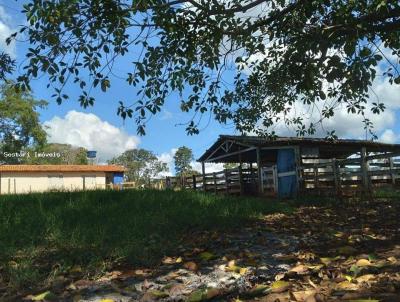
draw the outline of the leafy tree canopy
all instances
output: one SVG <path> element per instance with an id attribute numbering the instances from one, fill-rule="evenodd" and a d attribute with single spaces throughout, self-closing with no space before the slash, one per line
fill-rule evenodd
<path id="1" fill-rule="evenodd" d="M 11 73 L 14 69 L 15 65 L 15 60 L 14 60 L 7 54 L 3 52 L 0 52 L 0 80 L 6 80 L 7 75 Z"/>
<path id="2" fill-rule="evenodd" d="M 183 147 L 179 147 L 174 156 L 174 163 L 175 167 L 176 175 L 181 176 L 185 176 L 193 174 L 193 169 L 191 165 L 191 161 L 193 160 L 193 153 L 191 149 L 185 146 L 181 146 Z"/>
<path id="3" fill-rule="evenodd" d="M 117 157 L 116 157 L 109 161 L 110 164 L 115 164 L 122 165 L 128 170 L 125 175 L 129 181 L 133 181 L 139 184 L 148 184 L 152 178 L 156 177 L 162 172 L 167 172 L 168 168 L 167 164 L 158 160 L 157 156 L 151 151 L 143 149 L 134 149 L 123 152 L 124 153 Z"/>
<path id="4" fill-rule="evenodd" d="M 380 66 L 379 76 L 393 84 L 400 84 L 399 62 L 400 44 L 400 2 L 381 0 L 193 0 L 152 0 L 144 1 L 106 0 L 63 0 L 53 1 L 31 0 L 24 6 L 28 24 L 20 30 L 26 33 L 31 44 L 27 57 L 26 73 L 18 78 L 20 88 L 28 88 L 30 80 L 45 72 L 49 77 L 51 87 L 55 87 L 54 98 L 60 103 L 69 96 L 62 90 L 68 80 L 74 82 L 82 91 L 79 100 L 82 106 L 93 105 L 94 99 L 90 93 L 96 86 L 106 91 L 115 79 L 114 63 L 123 56 L 129 56 L 131 71 L 124 76 L 127 84 L 136 87 L 137 94 L 130 99 L 121 101 L 118 112 L 123 118 L 132 117 L 136 123 L 139 134 L 144 134 L 147 117 L 160 111 L 168 95 L 173 91 L 178 93 L 181 111 L 190 112 L 186 130 L 191 134 L 198 133 L 203 114 L 207 114 L 222 123 L 232 122 L 241 133 L 251 131 L 261 134 L 273 134 L 271 127 L 279 121 L 295 127 L 299 135 L 313 134 L 324 119 L 332 118 L 338 106 L 345 106 L 350 114 L 363 114 L 366 129 L 372 126 L 368 118 L 369 110 L 376 115 L 386 108 L 384 102 L 377 100 L 368 104 L 370 88 Z M 315 121 L 304 121 L 302 116 L 294 112 L 296 101 L 321 113 Z"/>
<path id="5" fill-rule="evenodd" d="M 3 84 L 0 88 L 0 146 L 1 156 L 0 161 L 8 163 L 14 163 L 20 160 L 16 157 L 4 157 L 3 152 L 7 152 L 12 153 L 21 151 L 23 148 L 35 146 L 36 147 L 43 146 L 46 141 L 46 134 L 41 125 L 39 119 L 39 115 L 36 109 L 38 108 L 42 108 L 48 104 L 44 101 L 35 100 L 31 94 L 27 92 L 16 92 L 12 84 Z"/>

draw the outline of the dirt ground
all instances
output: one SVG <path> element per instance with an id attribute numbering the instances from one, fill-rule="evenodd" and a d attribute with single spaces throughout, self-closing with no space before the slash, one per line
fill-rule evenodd
<path id="1" fill-rule="evenodd" d="M 157 268 L 134 268 L 118 267 L 96 280 L 87 280 L 79 274 L 79 268 L 72 275 L 59 277 L 46 291 L 23 297 L 27 301 L 51 300 L 56 301 L 198 301 L 255 301 L 274 302 L 303 301 L 308 302 L 351 301 L 361 302 L 365 301 L 396 302 L 400 301 L 400 202 L 396 200 L 377 200 L 368 202 L 356 201 L 336 204 L 331 206 L 301 206 L 292 214 L 275 214 L 266 216 L 250 225 L 245 225 L 239 230 L 227 233 L 221 232 L 194 232 L 187 235 L 182 246 L 177 247 L 176 255 L 166 256 Z"/>

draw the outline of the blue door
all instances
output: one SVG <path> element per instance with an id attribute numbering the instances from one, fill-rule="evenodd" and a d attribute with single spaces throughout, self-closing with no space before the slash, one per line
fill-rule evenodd
<path id="1" fill-rule="evenodd" d="M 122 173 L 114 173 L 113 178 L 113 184 L 116 185 L 120 186 L 120 188 L 122 188 L 122 184 L 124 180 L 124 174 Z"/>
<path id="2" fill-rule="evenodd" d="M 281 198 L 292 197 L 296 195 L 297 191 L 297 176 L 295 154 L 294 149 L 277 149 L 277 159 L 278 193 L 278 197 Z"/>

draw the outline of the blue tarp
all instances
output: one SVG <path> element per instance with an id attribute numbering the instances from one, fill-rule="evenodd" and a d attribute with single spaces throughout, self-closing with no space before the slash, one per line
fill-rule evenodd
<path id="1" fill-rule="evenodd" d="M 297 178 L 296 174 L 287 176 L 279 176 L 279 174 L 287 172 L 296 172 L 296 167 L 295 154 L 294 149 L 278 149 L 277 160 L 278 184 L 278 198 L 293 197 L 297 192 Z"/>

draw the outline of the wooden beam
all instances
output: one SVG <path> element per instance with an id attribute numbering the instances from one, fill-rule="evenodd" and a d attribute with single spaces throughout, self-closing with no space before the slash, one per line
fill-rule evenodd
<path id="1" fill-rule="evenodd" d="M 251 147 L 249 148 L 248 148 L 241 150 L 229 153 L 230 154 L 221 155 L 213 158 L 209 158 L 205 161 L 210 162 L 214 161 L 224 158 L 234 155 L 236 155 L 242 153 L 243 153 L 256 149 L 255 147 Z"/>

